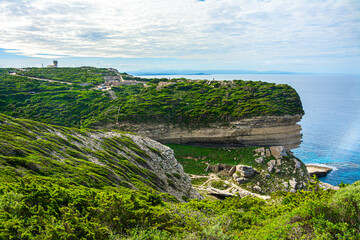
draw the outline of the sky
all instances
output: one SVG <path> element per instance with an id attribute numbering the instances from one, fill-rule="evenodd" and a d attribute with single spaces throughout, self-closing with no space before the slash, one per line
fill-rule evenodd
<path id="1" fill-rule="evenodd" d="M 0 67 L 39 67 L 51 64 L 53 58 L 58 59 L 60 67 L 71 66 L 115 67 L 120 71 L 193 70 L 244 70 L 267 71 L 272 70 L 311 73 L 335 73 L 360 74 L 360 0 L 188 0 L 122 0 L 116 1 L 100 0 L 0 0 Z"/>

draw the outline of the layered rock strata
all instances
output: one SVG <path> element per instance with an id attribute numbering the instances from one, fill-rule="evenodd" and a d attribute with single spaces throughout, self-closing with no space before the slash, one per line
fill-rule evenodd
<path id="1" fill-rule="evenodd" d="M 287 115 L 285 116 L 267 116 L 255 117 L 232 122 L 216 123 L 212 123 L 202 127 L 171 125 L 173 124 L 124 124 L 120 125 L 121 129 L 138 133 L 149 137 L 163 143 L 187 144 L 192 145 L 215 147 L 232 147 L 255 146 L 283 146 L 287 149 L 292 149 L 298 147 L 301 142 L 302 133 L 300 133 L 301 127 L 297 122 L 301 121 L 302 115 L 295 115 L 293 116 Z"/>

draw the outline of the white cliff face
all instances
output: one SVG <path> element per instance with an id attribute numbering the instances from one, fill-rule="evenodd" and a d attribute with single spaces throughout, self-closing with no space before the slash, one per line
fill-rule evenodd
<path id="1" fill-rule="evenodd" d="M 301 121 L 302 115 L 289 116 L 276 116 L 256 117 L 225 123 L 214 123 L 201 127 L 185 126 L 187 127 L 168 124 L 147 124 L 119 125 L 123 129 L 135 132 L 139 134 L 147 136 L 163 143 L 192 144 L 207 146 L 232 146 L 236 147 L 247 146 L 283 146 L 287 149 L 292 149 L 298 147 L 301 142 L 301 127 L 297 122 Z"/>

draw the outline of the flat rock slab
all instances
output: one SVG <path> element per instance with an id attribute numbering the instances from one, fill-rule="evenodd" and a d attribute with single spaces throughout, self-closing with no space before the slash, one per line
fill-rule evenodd
<path id="1" fill-rule="evenodd" d="M 306 167 L 311 177 L 314 175 L 316 175 L 318 177 L 323 177 L 327 175 L 331 170 L 332 172 L 332 168 L 328 167 L 313 165 L 306 165 Z"/>

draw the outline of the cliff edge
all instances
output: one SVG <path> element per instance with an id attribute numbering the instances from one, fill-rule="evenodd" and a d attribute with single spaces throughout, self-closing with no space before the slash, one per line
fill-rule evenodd
<path id="1" fill-rule="evenodd" d="M 300 145 L 302 136 L 301 132 L 301 127 L 297 122 L 301 120 L 302 115 L 298 115 L 292 116 L 288 115 L 286 116 L 262 116 L 230 122 L 225 124 L 212 123 L 206 126 L 202 126 L 195 128 L 177 125 L 149 123 L 145 124 L 120 124 L 119 127 L 123 130 L 136 132 L 137 134 L 144 135 L 163 143 L 186 144 L 191 145 L 211 147 L 234 147 L 257 146 L 283 146 L 287 149 L 293 149 Z"/>

